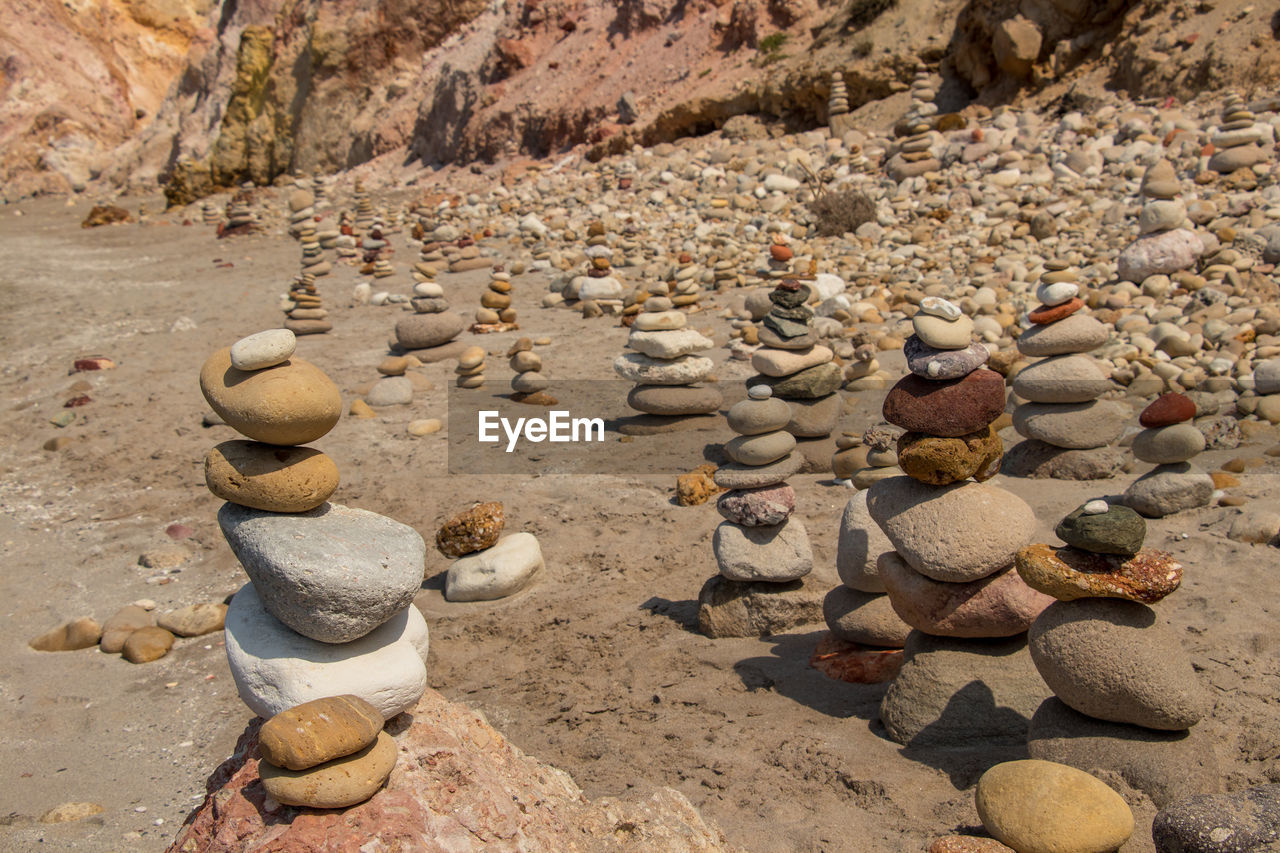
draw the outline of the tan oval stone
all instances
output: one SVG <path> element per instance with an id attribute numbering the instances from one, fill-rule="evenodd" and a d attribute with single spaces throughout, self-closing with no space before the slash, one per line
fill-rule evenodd
<path id="1" fill-rule="evenodd" d="M 306 770 L 293 770 L 277 767 L 265 761 L 259 763 L 259 776 L 268 795 L 281 804 L 319 808 L 343 808 L 363 802 L 373 796 L 382 786 L 394 768 L 397 758 L 397 747 L 393 737 L 381 731 L 374 742 L 358 752 Z"/>
<path id="2" fill-rule="evenodd" d="M 212 493 L 226 501 L 257 509 L 274 512 L 306 512 L 319 506 L 331 496 L 339 484 L 339 471 L 330 457 L 312 448 L 302 447 L 285 447 L 240 440 L 222 442 L 208 452 L 205 462 L 206 484 Z"/>
<path id="3" fill-rule="evenodd" d="M 767 465 L 789 454 L 796 447 L 796 440 L 788 431 L 778 431 L 751 436 L 739 436 L 724 444 L 725 453 L 734 461 L 744 465 Z"/>
<path id="4" fill-rule="evenodd" d="M 485 362 L 486 354 L 485 350 L 478 346 L 471 346 L 466 349 L 459 355 L 458 364 L 459 368 L 468 369 L 475 368 L 481 365 Z"/>
<path id="5" fill-rule="evenodd" d="M 229 425 L 251 439 L 277 445 L 297 445 L 316 440 L 330 431 L 341 415 L 342 403 L 338 388 L 326 374 L 317 367 L 299 358 L 293 358 L 277 366 L 251 372 L 240 371 L 231 366 L 229 347 L 218 350 L 207 359 L 201 370 L 199 382 L 202 392 L 212 408 Z"/>
<path id="6" fill-rule="evenodd" d="M 260 729 L 259 746 L 263 758 L 277 767 L 293 770 L 304 770 L 362 750 L 376 740 L 384 725 L 382 714 L 366 700 L 354 695 L 342 695 L 310 701 L 281 712 L 269 719 Z"/>
<path id="7" fill-rule="evenodd" d="M 122 648 L 123 657 L 132 663 L 144 663 L 153 661 L 165 656 L 174 644 L 174 634 L 163 628 L 152 626 L 138 629 L 130 634 Z"/>
<path id="8" fill-rule="evenodd" d="M 1022 853 L 1103 853 L 1119 848 L 1134 831 L 1134 818 L 1123 798 L 1100 780 L 1081 770 L 1052 762 L 1030 759 L 996 764 L 979 779 L 975 794 L 977 812 L 986 829 L 997 839 Z"/>

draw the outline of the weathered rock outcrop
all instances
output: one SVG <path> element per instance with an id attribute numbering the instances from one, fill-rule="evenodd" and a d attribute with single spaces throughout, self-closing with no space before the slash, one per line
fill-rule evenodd
<path id="1" fill-rule="evenodd" d="M 664 787 L 645 799 L 587 798 L 567 774 L 522 753 L 473 711 L 429 689 L 412 711 L 390 722 L 388 730 L 397 736 L 398 762 L 385 787 L 365 803 L 345 810 L 325 811 L 290 807 L 268 802 L 258 775 L 258 732 L 262 721 L 256 718 L 241 737 L 232 756 L 209 777 L 205 802 L 191 815 L 170 848 L 170 853 L 252 853 L 256 851 L 291 851 L 387 849 L 429 851 L 732 851 L 721 831 L 705 822 L 682 794 Z M 402 729 L 409 716 L 412 726 Z"/>

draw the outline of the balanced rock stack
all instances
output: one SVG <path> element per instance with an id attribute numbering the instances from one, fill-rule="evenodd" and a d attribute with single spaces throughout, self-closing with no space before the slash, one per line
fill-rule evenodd
<path id="1" fill-rule="evenodd" d="M 458 364 L 455 370 L 457 387 L 467 389 L 473 389 L 482 387 L 485 381 L 484 373 L 487 354 L 483 348 L 478 346 L 471 346 L 459 354 Z"/>
<path id="2" fill-rule="evenodd" d="M 911 88 L 912 104 L 904 120 L 906 136 L 896 152 L 886 164 L 886 169 L 892 180 L 899 181 L 941 169 L 941 162 L 931 154 L 933 142 L 928 116 L 937 112 L 937 107 L 933 103 L 936 94 L 927 72 L 918 72 Z"/>
<path id="3" fill-rule="evenodd" d="M 392 356 L 385 357 L 376 367 L 379 377 L 365 390 L 363 399 L 367 406 L 378 408 L 411 404 L 418 388 L 415 384 L 415 378 L 408 373 L 409 368 L 416 365 L 416 360 L 408 356 Z M 370 417 L 372 413 L 357 406 L 353 402 L 351 414 L 358 417 Z"/>
<path id="4" fill-rule="evenodd" d="M 488 601 L 510 596 L 525 588 L 545 566 L 538 539 L 526 531 L 501 537 L 505 522 L 502 504 L 498 501 L 477 504 L 447 520 L 437 531 L 436 547 L 445 557 L 456 558 L 447 571 L 444 592 L 446 600 L 452 602 Z"/>
<path id="5" fill-rule="evenodd" d="M 315 203 L 315 197 L 309 190 L 299 187 L 289 195 L 288 204 L 290 211 L 290 222 L 288 231 L 292 236 L 300 237 L 303 225 L 308 223 L 312 226 L 311 230 L 314 235 Z"/>
<path id="6" fill-rule="evenodd" d="M 349 211 L 342 211 L 340 215 L 337 237 L 334 241 L 334 246 L 337 257 L 345 259 L 357 258 L 362 254 L 358 245 L 359 241 L 354 235 L 354 222 Z"/>
<path id="7" fill-rule="evenodd" d="M 356 204 L 356 210 L 353 225 L 356 233 L 364 233 L 375 221 L 375 213 L 370 195 L 366 190 L 362 181 L 357 180 L 354 189 L 354 196 Z"/>
<path id="8" fill-rule="evenodd" d="M 1208 170 L 1222 174 L 1229 174 L 1239 169 L 1249 168 L 1266 160 L 1266 152 L 1258 143 L 1262 134 L 1256 126 L 1254 113 L 1249 110 L 1240 96 L 1233 93 L 1226 97 L 1222 110 L 1222 124 L 1210 140 L 1216 151 L 1209 159 Z"/>
<path id="9" fill-rule="evenodd" d="M 1016 339 L 1019 353 L 1030 359 L 1041 359 L 1019 371 L 1012 382 L 1014 394 L 1026 401 L 1017 406 L 1012 414 L 1014 429 L 1027 440 L 1010 453 L 1009 471 L 1065 479 L 1095 479 L 1113 476 L 1124 460 L 1124 453 L 1108 446 L 1121 437 L 1129 410 L 1119 402 L 1098 399 L 1113 387 L 1107 370 L 1088 353 L 1108 343 L 1111 329 L 1084 310 L 1077 272 L 1065 263 L 1050 261 L 1035 293 L 1042 304 L 1028 315 L 1031 326 Z"/>
<path id="10" fill-rule="evenodd" d="M 794 257 L 794 251 L 789 244 L 787 238 L 781 234 L 776 234 L 772 236 L 768 251 L 767 270 L 762 277 L 769 279 L 785 279 L 792 276 L 792 264 Z"/>
<path id="11" fill-rule="evenodd" d="M 882 409 L 886 421 L 907 431 L 897 441 L 898 463 L 907 476 L 880 479 L 867 490 L 868 513 L 894 547 L 877 558 L 877 573 L 895 612 L 915 630 L 908 636 L 902 670 L 882 701 L 880 717 L 893 740 L 905 744 L 962 745 L 985 737 L 1018 739 L 1025 733 L 1000 716 L 945 712 L 949 703 L 985 703 L 999 706 L 1015 700 L 1001 696 L 1000 679 L 1026 676 L 1030 664 L 1018 667 L 1014 661 L 1025 644 L 1022 635 L 1051 599 L 1027 586 L 1014 568 L 1015 555 L 1032 537 L 1037 519 L 1022 498 L 984 482 L 999 471 L 1002 445 L 991 424 L 1005 411 L 1004 377 L 984 366 L 988 351 L 971 343 L 972 322 L 951 302 L 928 296 L 912 319 L 915 334 L 906 343 L 909 373 L 888 392 Z M 949 659 L 944 687 L 938 689 L 940 656 Z M 985 682 L 985 696 L 974 695 L 969 683 L 975 678 Z"/>
<path id="12" fill-rule="evenodd" d="M 860 491 L 867 489 L 875 482 L 891 477 L 901 476 L 903 472 L 898 463 L 897 440 L 903 431 L 887 424 L 880 424 L 868 428 L 860 436 L 847 433 L 837 439 L 837 450 L 832 459 L 833 472 L 838 480 L 848 480 L 847 484 Z"/>
<path id="13" fill-rule="evenodd" d="M 219 224 L 221 220 L 221 216 L 215 204 L 207 201 L 202 204 L 202 221 L 205 226 L 215 226 Z"/>
<path id="14" fill-rule="evenodd" d="M 748 398 L 733 405 L 728 412 L 728 426 L 738 435 L 723 447 L 732 462 L 721 466 L 714 474 L 715 485 L 726 490 L 716 504 L 724 519 L 716 528 L 712 544 L 720 575 L 707 580 L 699 594 L 701 631 L 711 637 L 765 635 L 791 626 L 772 622 L 791 606 L 790 600 L 804 595 L 802 579 L 813 569 L 812 551 L 806 528 L 800 520 L 791 518 L 795 508 L 795 492 L 785 481 L 800 470 L 804 459 L 795 450 L 795 438 L 785 429 L 791 418 L 790 406 L 774 397 L 767 384 L 749 387 Z M 756 600 L 745 619 L 723 619 L 725 601 Z"/>
<path id="15" fill-rule="evenodd" d="M 758 331 L 758 340 L 763 345 L 752 354 L 751 364 L 761 374 L 748 380 L 748 385 L 764 384 L 772 389 L 773 396 L 789 402 L 794 416 L 785 428 L 798 438 L 814 438 L 826 436 L 833 430 L 841 408 L 841 400 L 837 392 L 842 383 L 842 370 L 834 362 L 834 351 L 819 344 L 813 326 L 813 311 L 805 305 L 811 294 L 810 286 L 792 278 L 782 282 L 767 295 L 772 305 Z"/>
<path id="16" fill-rule="evenodd" d="M 1184 567 L 1168 553 L 1143 548 L 1147 525 L 1133 509 L 1092 499 L 1066 516 L 1054 531 L 1067 547 L 1032 544 L 1020 550 L 1016 561 L 1018 573 L 1032 587 L 1056 599 L 1031 625 L 1028 644 L 1035 666 L 1056 697 L 1047 699 L 1032 717 L 1028 740 L 1030 757 L 1068 764 L 1089 772 L 1113 773 L 1151 796 L 1158 807 L 1183 795 L 1218 792 L 1221 786 L 1211 736 L 1186 732 L 1207 714 L 1212 704 L 1177 634 L 1151 607 L 1179 587 Z"/>
<path id="17" fill-rule="evenodd" d="M 627 343 L 634 352 L 621 355 L 613 362 L 614 371 L 624 379 L 638 383 L 628 393 L 627 406 L 643 414 L 621 425 L 620 432 L 629 435 L 644 435 L 707 425 L 724 400 L 721 393 L 714 385 L 699 384 L 709 377 L 714 366 L 711 359 L 693 354 L 714 347 L 714 341 L 687 327 L 687 315 L 675 308 L 668 297 L 654 296 L 644 302 L 644 311 L 636 316 Z"/>
<path id="18" fill-rule="evenodd" d="M 828 122 L 832 136 L 838 139 L 853 128 L 847 117 L 850 111 L 850 106 L 847 86 L 842 72 L 837 71 L 832 73 L 828 101 Z"/>
<path id="19" fill-rule="evenodd" d="M 623 284 L 613 275 L 612 266 L 613 251 L 603 221 L 594 221 L 588 225 L 588 237 L 585 251 L 588 261 L 588 268 L 584 276 L 577 276 L 570 280 L 568 297 L 575 298 L 583 302 L 592 302 L 601 307 L 615 303 L 620 310 L 623 294 Z"/>
<path id="20" fill-rule="evenodd" d="M 487 291 L 481 295 L 481 307 L 476 311 L 474 324 L 471 331 L 482 332 L 499 332 L 519 329 L 516 319 L 517 315 L 512 305 L 510 273 L 506 272 L 501 265 L 496 265 L 491 273 Z"/>
<path id="21" fill-rule="evenodd" d="M 415 314 L 403 318 L 396 323 L 394 348 L 402 350 L 436 350 L 435 356 L 448 357 L 456 353 L 444 348 L 465 329 L 465 322 L 463 317 L 449 310 L 449 304 L 440 285 L 429 281 L 415 283 L 411 303 Z M 419 354 L 419 358 L 424 361 L 439 360 L 430 354 Z"/>
<path id="22" fill-rule="evenodd" d="M 230 200 L 226 208 L 226 222 L 221 228 L 220 236 L 224 236 L 247 233 L 252 229 L 255 223 L 254 216 L 247 198 L 242 195 L 237 195 Z"/>
<path id="23" fill-rule="evenodd" d="M 299 225 L 297 232 L 302 254 L 301 261 L 302 272 L 309 274 L 313 277 L 328 275 L 332 269 L 331 264 L 325 259 L 314 221 L 309 218 Z"/>
<path id="24" fill-rule="evenodd" d="M 398 752 L 395 740 L 383 729 L 385 720 L 377 708 L 357 695 L 341 695 L 312 700 L 279 712 L 264 723 L 259 732 L 259 775 L 264 791 L 275 801 L 284 805 L 325 809 L 346 808 L 368 800 L 383 786 L 396 764 Z"/>
<path id="25" fill-rule="evenodd" d="M 1186 207 L 1178 197 L 1181 189 L 1175 170 L 1168 160 L 1161 159 L 1146 170 L 1140 188 L 1140 193 L 1144 199 L 1139 218 L 1139 237 L 1117 256 L 1117 273 L 1120 280 L 1140 284 L 1152 275 L 1171 275 L 1192 267 L 1205 250 L 1204 243 L 1195 233 L 1183 227 L 1187 220 Z"/>
<path id="26" fill-rule="evenodd" d="M 308 272 L 302 272 L 295 280 L 288 294 L 284 329 L 296 335 L 304 335 L 325 333 L 332 329 L 332 323 L 327 319 L 328 313 L 314 283 L 314 275 Z"/>
<path id="27" fill-rule="evenodd" d="M 1123 496 L 1124 504 L 1147 517 L 1162 517 L 1184 510 L 1209 505 L 1216 487 L 1211 476 L 1190 461 L 1207 447 L 1204 434 L 1191 422 L 1196 415 L 1196 405 L 1190 398 L 1180 393 L 1164 393 L 1145 408 L 1139 416 L 1139 423 L 1144 429 L 1133 438 L 1132 450 L 1136 459 L 1155 464 L 1155 468 L 1130 484 Z"/>
<path id="28" fill-rule="evenodd" d="M 557 400 L 547 395 L 546 390 L 549 386 L 549 381 L 542 371 L 543 366 L 541 356 L 533 351 L 533 343 L 528 337 L 518 339 L 508 352 L 509 365 L 515 373 L 511 381 L 512 400 L 533 405 L 554 405 Z"/>
<path id="29" fill-rule="evenodd" d="M 227 501 L 218 512 L 219 527 L 251 580 L 234 596 L 226 616 L 226 647 L 230 669 L 242 700 L 258 715 L 268 719 L 301 703 L 348 693 L 369 702 L 385 720 L 411 707 L 425 690 L 428 634 L 425 620 L 412 602 L 422 583 L 426 545 L 414 529 L 380 515 L 327 502 L 339 483 L 338 469 L 326 454 L 302 445 L 325 436 L 341 417 L 342 400 L 336 385 L 317 367 L 295 356 L 293 335 L 284 330 L 272 330 L 248 337 L 211 355 L 200 371 L 200 388 L 212 408 L 227 424 L 249 439 L 224 442 L 208 453 L 205 465 L 206 484 L 215 495 Z"/>

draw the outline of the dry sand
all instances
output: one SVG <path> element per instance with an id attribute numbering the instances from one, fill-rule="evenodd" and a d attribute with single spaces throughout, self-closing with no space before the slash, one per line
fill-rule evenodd
<path id="1" fill-rule="evenodd" d="M 197 369 L 211 351 L 281 321 L 278 300 L 297 267 L 297 243 L 267 235 L 217 241 L 209 227 L 166 222 L 80 230 L 87 205 L 42 201 L 0 208 L 0 339 L 4 344 L 0 501 L 4 647 L 12 654 L 1 677 L 0 850 L 162 850 L 204 792 L 204 779 L 229 752 L 251 714 L 236 697 L 219 633 L 183 641 L 161 661 L 138 666 L 95 650 L 37 654 L 27 640 L 68 619 L 90 614 L 102 622 L 124 604 L 149 597 L 163 610 L 227 596 L 246 580 L 215 525 L 218 501 L 203 486 L 202 459 L 209 446 L 234 436 L 228 427 L 203 428 Z M 548 568 L 531 592 L 494 604 L 450 605 L 439 594 L 447 560 L 432 549 L 420 605 L 432 629 L 430 684 L 481 711 L 519 747 L 571 773 L 590 797 L 676 787 L 744 849 L 759 851 L 913 851 L 937 835 L 978 824 L 970 789 L 986 764 L 1018 755 L 905 750 L 887 739 L 875 718 L 884 687 L 834 683 L 806 665 L 821 629 L 766 639 L 710 640 L 696 633 L 696 594 L 715 569 L 710 537 L 719 518 L 713 506 L 678 507 L 672 475 L 646 475 L 644 465 L 612 475 L 446 476 L 444 434 L 413 439 L 403 427 L 412 418 L 443 416 L 452 362 L 425 368 L 437 388 L 407 408 L 367 420 L 344 419 L 317 445 L 336 460 L 343 476 L 336 501 L 392 516 L 431 538 L 442 519 L 478 499 L 504 502 L 508 529 L 533 531 L 541 540 Z M 1217 702 L 1209 720 L 1229 787 L 1280 780 L 1280 718 L 1275 587 L 1280 551 L 1226 539 L 1235 510 L 1215 507 L 1149 523 L 1148 545 L 1177 553 L 1188 567 L 1182 589 L 1159 607 L 1175 626 Z M 495 386 L 510 376 L 501 354 L 519 333 L 554 338 L 541 352 L 549 372 L 560 377 L 605 378 L 628 333 L 609 318 L 584 321 L 571 311 L 538 309 L 546 277 L 528 274 L 515 280 L 522 332 L 473 339 L 491 351 Z M 318 284 L 335 322 L 332 334 L 300 339 L 299 353 L 328 371 L 352 401 L 352 389 L 373 378 L 400 308 L 347 307 L 355 270 L 343 266 Z M 851 492 L 831 484 L 830 475 L 795 476 L 798 510 L 813 539 L 817 572 L 833 586 L 837 520 Z M 1117 493 L 1147 465 L 1126 477 L 1099 484 L 998 479 L 1035 508 L 1045 542 L 1058 518 L 1088 497 Z M 137 562 L 141 552 L 172 544 L 164 529 L 176 521 L 193 527 L 192 558 L 163 584 Z M 1269 459 L 1232 492 L 1277 509 L 1278 460 Z M 481 272 L 439 277 L 457 311 L 474 311 L 487 277 Z M 69 800 L 99 803 L 103 813 L 72 824 L 38 823 L 45 811 Z M 49 423 L 82 379 L 93 386 L 73 425 L 60 430 Z M 105 354 L 120 365 L 111 371 L 69 375 L 74 357 Z M 1259 456 L 1274 435 L 1251 447 L 1207 453 L 1200 461 L 1209 469 L 1235 456 Z M 404 237 L 393 237 L 400 293 L 409 290 Z M 666 438 L 638 438 L 625 450 L 658 459 Z M 695 320 L 725 337 L 728 325 L 712 309 Z M 57 453 L 40 449 L 56 434 L 75 440 Z M 1153 811 L 1139 805 L 1139 837 Z M 1137 838 L 1125 850 L 1151 849 Z"/>

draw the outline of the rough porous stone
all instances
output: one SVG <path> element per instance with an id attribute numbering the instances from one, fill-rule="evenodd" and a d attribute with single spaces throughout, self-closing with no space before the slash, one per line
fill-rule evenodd
<path id="1" fill-rule="evenodd" d="M 417 607 L 409 606 L 371 632 L 351 642 L 339 644 L 322 643 L 297 634 L 267 612 L 252 584 L 247 584 L 235 595 L 227 612 L 225 632 L 228 663 L 240 697 L 253 712 L 266 719 L 306 701 L 350 693 L 368 701 L 386 720 L 414 705 L 426 686 L 427 625 Z"/>
<path id="2" fill-rule="evenodd" d="M 1215 487 L 1210 475 L 1189 462 L 1161 465 L 1134 481 L 1125 491 L 1123 497 L 1124 503 L 1144 516 L 1159 518 L 1185 510 L 1208 505 Z"/>
<path id="3" fill-rule="evenodd" d="M 1004 445 L 996 432 L 988 426 L 981 430 L 964 436 L 949 438 L 911 432 L 905 433 L 898 439 L 897 464 L 909 476 L 923 483 L 934 485 L 947 485 L 971 478 L 981 482 L 989 479 L 999 472 Z"/>
<path id="4" fill-rule="evenodd" d="M 698 594 L 698 627 L 700 632 L 711 638 L 740 637 L 760 637 L 791 632 L 804 626 L 819 625 L 823 622 L 822 602 L 827 589 L 811 575 L 786 583 L 734 581 L 716 574 L 705 582 Z"/>
<path id="5" fill-rule="evenodd" d="M 1030 586 L 1059 600 L 1070 601 L 1082 598 L 1118 598 L 1150 604 L 1160 600 L 1178 588 L 1182 577 L 1182 566 L 1169 553 L 1147 549 L 1130 556 L 1089 552 L 1072 547 L 1056 549 L 1044 544 L 1032 544 L 1019 551 L 1016 560 L 1017 571 Z"/>
<path id="6" fill-rule="evenodd" d="M 1012 565 L 1015 553 L 1032 538 L 1036 523 L 1034 512 L 1022 499 L 1003 489 L 987 484 L 968 482 L 938 487 L 927 485 L 909 477 L 893 477 L 875 482 L 868 491 L 868 507 L 871 515 L 906 562 L 918 572 L 937 581 L 962 582 L 979 579 Z"/>
<path id="7" fill-rule="evenodd" d="M 981 430 L 1002 414 L 1006 405 L 1004 379 L 998 372 L 983 368 L 971 372 L 959 380 L 933 381 L 909 374 L 901 378 L 885 396 L 882 412 L 886 421 L 909 431 L 944 437 L 959 437 Z"/>
<path id="8" fill-rule="evenodd" d="M 435 539 L 436 548 L 443 556 L 454 558 L 491 547 L 497 542 L 505 524 L 504 510 L 501 502 L 492 501 L 477 504 L 456 514 L 444 522 L 438 530 Z"/>
<path id="9" fill-rule="evenodd" d="M 1117 599 L 1087 598 L 1074 601 L 1054 603 L 1038 617 L 1029 632 L 1029 648 L 1039 672 L 1058 698 L 1077 711 L 1096 718 L 1162 730 L 1182 730 L 1194 725 L 1209 712 L 1211 703 L 1175 633 L 1146 605 Z"/>
<path id="10" fill-rule="evenodd" d="M 1151 276 L 1159 274 L 1169 275 L 1192 267 L 1205 249 L 1204 242 L 1194 233 L 1181 228 L 1168 231 L 1141 236 L 1122 251 L 1116 259 L 1118 276 L 1120 280 L 1139 284 Z"/>
<path id="11" fill-rule="evenodd" d="M 904 352 L 909 370 L 914 374 L 923 378 L 933 380 L 947 380 L 958 379 L 986 364 L 990 357 L 990 351 L 986 344 L 975 342 L 962 349 L 946 350 L 933 348 L 924 343 L 917 335 L 908 336 L 904 346 Z"/>
<path id="12" fill-rule="evenodd" d="M 673 359 L 700 351 L 710 349 L 714 346 L 714 342 L 693 329 L 683 329 L 666 331 L 650 331 L 634 330 L 629 335 L 628 344 L 631 348 L 647 356 L 657 359 Z"/>
<path id="13" fill-rule="evenodd" d="M 673 359 L 655 359 L 640 353 L 623 353 L 613 363 L 614 371 L 622 378 L 635 383 L 650 385 L 686 385 L 703 381 L 713 372 L 715 363 L 711 358 L 689 355 Z"/>
<path id="14" fill-rule="evenodd" d="M 1273 853 L 1280 845 L 1280 785 L 1272 784 L 1253 787 L 1230 793 L 1197 795 L 1172 803 L 1157 814 L 1153 822 L 1152 834 L 1158 853 Z"/>
<path id="15" fill-rule="evenodd" d="M 303 514 L 275 514 L 227 503 L 218 512 L 219 525 L 231 548 L 249 575 L 266 609 L 279 620 L 306 637 L 328 643 L 347 643 L 368 633 L 408 606 L 421 586 L 425 563 L 425 543 L 414 529 L 378 514 L 329 503 Z"/>
<path id="16" fill-rule="evenodd" d="M 733 490 L 721 495 L 717 502 L 717 510 L 727 520 L 740 525 L 753 526 L 778 525 L 786 521 L 795 510 L 795 496 L 794 489 L 786 484 L 756 489 Z"/>

